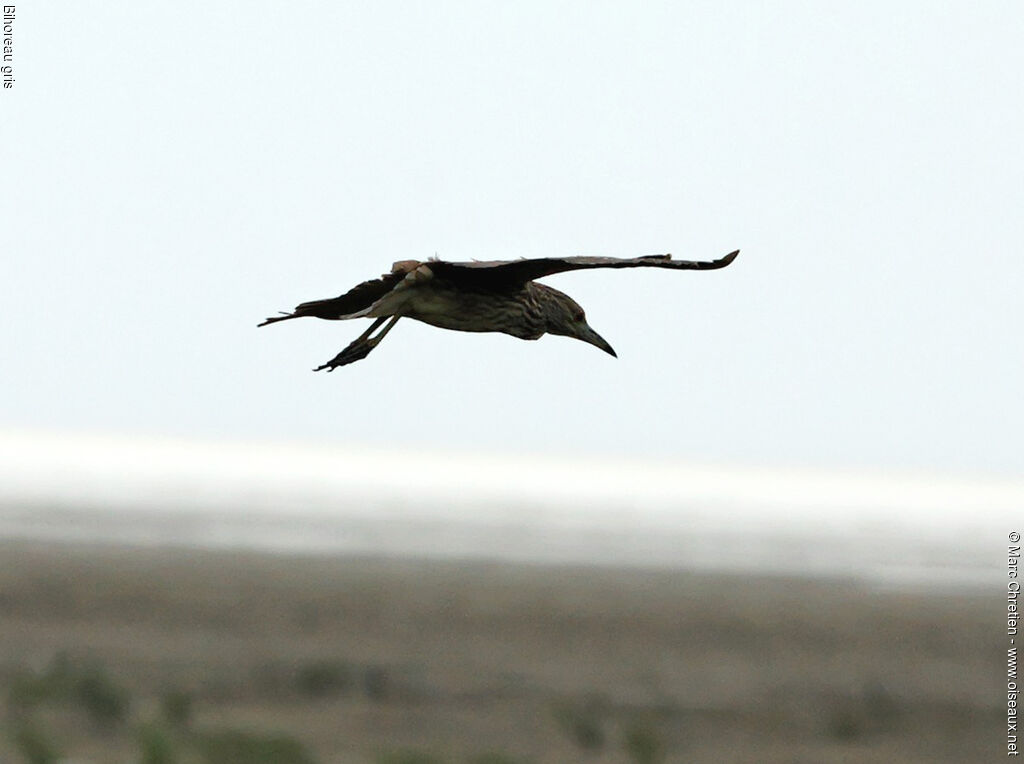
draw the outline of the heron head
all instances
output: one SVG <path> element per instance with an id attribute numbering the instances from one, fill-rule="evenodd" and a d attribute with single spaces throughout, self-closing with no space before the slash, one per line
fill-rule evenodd
<path id="1" fill-rule="evenodd" d="M 613 348 L 595 331 L 587 323 L 585 312 L 582 307 L 566 294 L 545 286 L 545 290 L 549 291 L 551 299 L 543 301 L 547 320 L 547 333 L 571 337 L 591 344 L 611 355 L 617 357 Z"/>

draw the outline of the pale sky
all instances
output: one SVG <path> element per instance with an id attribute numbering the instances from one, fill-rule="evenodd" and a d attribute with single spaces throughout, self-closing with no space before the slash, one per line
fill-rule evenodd
<path id="1" fill-rule="evenodd" d="M 13 34 L 15 89 L 0 91 L 0 166 L 3 172 L 0 427 L 324 442 L 338 446 L 644 457 L 714 462 L 1024 474 L 1023 217 L 1024 10 L 1018 2 L 946 3 L 432 3 L 49 3 L 18 4 Z M 407 258 L 487 259 L 582 254 L 625 256 L 665 252 L 684 258 L 714 258 L 739 247 L 742 256 L 725 272 L 595 271 L 548 279 L 585 306 L 591 325 L 617 349 L 619 359 L 559 336 L 528 343 L 505 336 L 455 333 L 403 320 L 367 360 L 328 375 L 311 373 L 365 328 L 365 322 L 297 321 L 256 330 L 258 320 L 305 300 L 333 296 Z"/>

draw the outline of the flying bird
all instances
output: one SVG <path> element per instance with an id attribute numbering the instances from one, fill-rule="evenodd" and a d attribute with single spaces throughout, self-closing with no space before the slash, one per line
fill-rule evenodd
<path id="1" fill-rule="evenodd" d="M 361 283 L 341 296 L 302 303 L 291 312 L 265 319 L 259 326 L 306 316 L 330 320 L 375 318 L 370 327 L 331 360 L 313 370 L 331 370 L 365 358 L 403 316 L 442 328 L 474 332 L 502 332 L 522 339 L 535 340 L 547 333 L 579 339 L 616 357 L 614 349 L 587 323 L 584 310 L 569 296 L 535 280 L 566 271 L 600 268 L 626 268 L 647 267 L 683 270 L 712 270 L 726 267 L 738 256 L 739 250 L 713 261 L 672 260 L 669 254 L 633 258 L 585 257 L 544 258 L 503 261 L 450 262 L 436 259 L 426 261 L 408 260 L 396 262 L 389 273 Z"/>

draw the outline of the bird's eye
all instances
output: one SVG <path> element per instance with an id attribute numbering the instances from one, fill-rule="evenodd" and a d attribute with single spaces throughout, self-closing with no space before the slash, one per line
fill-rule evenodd
<path id="1" fill-rule="evenodd" d="M 577 310 L 573 315 L 573 320 L 576 322 L 581 322 L 585 319 L 585 314 L 583 310 Z"/>

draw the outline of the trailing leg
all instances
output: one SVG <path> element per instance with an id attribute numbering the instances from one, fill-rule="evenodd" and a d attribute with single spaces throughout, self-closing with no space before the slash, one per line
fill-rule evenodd
<path id="1" fill-rule="evenodd" d="M 326 370 L 330 372 L 338 367 L 350 364 L 366 357 L 391 329 L 401 316 L 394 316 L 379 334 L 371 338 L 371 334 L 382 324 L 386 321 L 387 317 L 382 317 L 373 322 L 367 331 L 358 337 L 330 361 L 314 369 L 314 371 Z"/>

